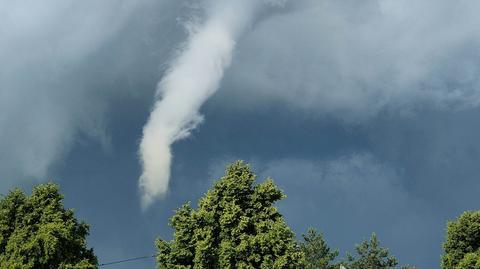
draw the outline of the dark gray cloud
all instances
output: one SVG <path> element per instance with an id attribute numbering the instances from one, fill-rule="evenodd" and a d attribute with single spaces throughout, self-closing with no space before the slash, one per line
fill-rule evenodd
<path id="1" fill-rule="evenodd" d="M 467 1 L 456 2 L 442 1 L 403 2 L 370 0 L 360 4 L 354 1 L 303 0 L 289 3 L 285 7 L 262 18 L 240 39 L 238 49 L 220 94 L 230 101 L 227 106 L 249 107 L 281 102 L 312 115 L 327 115 L 351 122 L 366 122 L 382 112 L 415 113 L 416 107 L 428 105 L 441 110 L 472 108 L 478 104 L 478 54 L 476 49 L 480 37 L 476 30 L 479 20 L 475 18 L 476 3 Z M 117 95 L 126 93 L 106 86 L 108 80 L 125 79 L 133 89 L 127 93 L 134 95 L 141 91 L 151 93 L 152 89 L 138 89 L 134 82 L 139 82 L 139 70 L 146 70 L 146 66 L 160 74 L 158 67 L 166 64 L 170 54 L 184 35 L 180 21 L 190 21 L 193 4 L 188 1 L 166 1 L 155 3 L 146 0 L 133 3 L 122 1 L 107 1 L 100 4 L 88 1 L 80 3 L 52 1 L 41 5 L 30 2 L 2 3 L 4 12 L 1 30 L 3 38 L 0 54 L 4 63 L 0 74 L 2 111 L 0 121 L 3 152 L 11 152 L 8 156 L 1 154 L 2 161 L 10 164 L 0 173 L 5 177 L 45 177 L 49 167 L 65 153 L 79 134 L 95 138 L 105 145 L 109 145 L 104 115 L 108 102 Z M 134 58 L 150 60 L 147 66 Z"/>
<path id="2" fill-rule="evenodd" d="M 415 107 L 427 105 L 442 109 L 474 107 L 478 104 L 478 45 L 480 37 L 476 30 L 480 22 L 472 11 L 478 9 L 478 3 L 467 1 L 454 2 L 444 1 L 364 1 L 360 4 L 355 1 L 311 1 L 296 1 L 288 12 L 270 16 L 259 23 L 241 42 L 226 82 L 229 86 L 224 93 L 234 100 L 239 100 L 239 106 L 268 103 L 281 101 L 291 107 L 320 115 L 330 115 L 346 121 L 362 121 L 370 119 L 385 110 L 401 113 L 411 112 Z"/>
<path id="3" fill-rule="evenodd" d="M 168 13 L 178 9 L 179 5 L 172 2 L 155 3 L 151 1 L 127 1 L 113 0 L 100 3 L 93 1 L 52 1 L 40 3 L 34 1 L 0 2 L 0 8 L 5 14 L 0 19 L 0 33 L 2 40 L 0 47 L 1 65 L 0 72 L 0 159 L 3 164 L 0 170 L 3 188 L 12 184 L 11 180 L 16 180 L 47 177 L 49 168 L 58 163 L 76 140 L 87 138 L 96 140 L 105 148 L 109 148 L 108 118 L 105 114 L 112 99 L 122 95 L 139 96 L 152 93 L 151 86 L 142 85 L 142 73 L 160 75 L 159 66 L 167 51 L 182 33 L 171 34 L 172 30 L 177 28 L 176 16 Z M 144 21 L 136 16 L 145 16 Z"/>

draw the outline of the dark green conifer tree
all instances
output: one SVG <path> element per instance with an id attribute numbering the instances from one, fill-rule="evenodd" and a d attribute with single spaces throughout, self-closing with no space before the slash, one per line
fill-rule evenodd
<path id="1" fill-rule="evenodd" d="M 271 179 L 259 184 L 255 184 L 255 176 L 249 166 L 239 161 L 229 166 L 224 176 L 199 201 L 197 209 L 192 209 L 188 203 L 182 206 L 171 219 L 171 225 L 175 231 L 172 241 L 157 240 L 158 254 L 157 262 L 159 268 L 182 268 L 209 269 L 213 268 L 232 269 L 263 269 L 304 268 L 304 255 L 294 238 L 294 234 L 286 224 L 282 216 L 273 203 L 285 197 Z"/>

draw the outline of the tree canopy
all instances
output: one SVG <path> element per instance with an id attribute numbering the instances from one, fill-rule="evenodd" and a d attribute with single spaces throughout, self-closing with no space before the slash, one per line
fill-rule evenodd
<path id="1" fill-rule="evenodd" d="M 87 249 L 86 240 L 89 230 L 89 226 L 83 222 L 77 222 L 72 209 L 65 209 L 62 202 L 63 198 L 57 185 L 50 183 L 36 186 L 30 196 L 18 189 L 12 191 L 0 201 L 0 268 L 21 269 L 86 269 L 97 268 L 97 260 L 92 249 Z"/>
<path id="2" fill-rule="evenodd" d="M 446 240 L 443 246 L 444 250 L 444 254 L 442 258 L 442 269 L 480 269 L 480 211 L 472 212 L 474 211 L 468 211 L 464 213 L 456 220 L 449 222 L 447 226 Z"/>
<path id="3" fill-rule="evenodd" d="M 304 264 L 304 255 L 295 240 L 293 232 L 286 224 L 282 216 L 274 206 L 275 202 L 285 197 L 281 191 L 270 178 L 259 184 L 255 184 L 255 176 L 250 167 L 242 162 L 235 162 L 228 167 L 225 174 L 199 201 L 197 209 L 193 209 L 188 203 L 182 206 L 171 219 L 170 224 L 175 231 L 172 241 L 157 240 L 158 253 L 157 260 L 159 268 L 234 268 L 243 269 L 302 268 Z"/>

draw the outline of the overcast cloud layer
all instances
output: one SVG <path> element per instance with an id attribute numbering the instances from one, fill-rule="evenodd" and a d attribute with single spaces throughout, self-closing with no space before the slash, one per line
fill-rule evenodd
<path id="1" fill-rule="evenodd" d="M 292 10 L 283 14 L 269 17 L 257 27 L 243 40 L 229 78 L 237 88 L 231 90 L 237 97 L 248 102 L 283 101 L 289 105 L 305 110 L 309 113 L 326 114 L 345 120 L 363 120 L 372 118 L 380 111 L 387 110 L 399 113 L 408 112 L 417 106 L 429 105 L 438 108 L 461 108 L 477 106 L 479 101 L 478 80 L 478 47 L 480 35 L 477 31 L 480 21 L 475 14 L 480 4 L 473 1 L 397 1 L 393 0 L 371 1 L 329 1 L 308 0 L 292 2 Z"/>
<path id="2" fill-rule="evenodd" d="M 2 62 L 0 70 L 0 160 L 2 164 L 0 175 L 5 180 L 28 178 L 33 177 L 46 179 L 48 168 L 66 153 L 80 131 L 88 136 L 97 138 L 105 147 L 108 143 L 108 136 L 105 132 L 103 121 L 104 98 L 105 90 L 94 88 L 87 74 L 77 74 L 84 71 L 81 66 L 88 58 L 121 29 L 140 3 L 134 4 L 130 1 L 81 1 L 47 1 L 47 2 L 27 1 L 0 1 L 0 37 L 0 58 Z"/>
<path id="3" fill-rule="evenodd" d="M 163 225 L 173 209 L 185 200 L 194 200 L 206 190 L 211 182 L 209 175 L 218 175 L 226 161 L 241 158 L 250 160 L 263 176 L 274 176 L 289 196 L 280 206 L 298 234 L 311 225 L 322 229 L 335 247 L 348 248 L 375 230 L 405 263 L 414 263 L 423 268 L 437 268 L 445 221 L 468 209 L 476 209 L 479 203 L 478 164 L 480 160 L 479 126 L 480 20 L 476 13 L 480 8 L 478 1 L 423 0 L 419 1 L 373 0 L 360 1 L 310 0 L 286 1 L 285 7 L 265 9 L 236 41 L 230 68 L 226 70 L 218 90 L 200 110 L 205 120 L 190 138 L 174 145 L 170 191 L 139 223 L 128 220 L 111 231 L 106 225 L 127 213 L 140 217 L 137 180 L 141 173 L 137 152 L 144 126 L 154 103 L 156 85 L 188 39 L 188 32 L 197 18 L 205 18 L 196 1 L 163 0 L 49 1 L 0 1 L 0 191 L 5 192 L 10 186 L 25 185 L 59 176 L 71 203 L 93 226 L 92 238 L 103 260 L 149 250 L 141 247 L 146 238 L 159 234 L 168 235 L 170 231 Z M 120 243 L 113 239 L 140 225 L 145 225 L 143 233 L 127 235 L 136 244 Z M 112 196 L 104 202 L 105 190 Z M 379 215 L 390 216 L 385 221 Z"/>
<path id="4" fill-rule="evenodd" d="M 441 109 L 458 109 L 476 107 L 480 97 L 478 87 L 478 48 L 480 35 L 477 31 L 480 21 L 475 14 L 480 5 L 473 1 L 395 1 L 391 0 L 355 2 L 347 1 L 303 0 L 292 2 L 279 13 L 259 21 L 242 40 L 235 56 L 232 70 L 228 72 L 226 95 L 249 104 L 283 101 L 289 105 L 320 115 L 325 114 L 349 121 L 368 120 L 381 111 L 392 111 L 396 113 L 409 113 L 417 107 L 428 105 Z M 114 90 L 102 90 L 89 85 L 89 77 L 78 78 L 77 69 L 120 31 L 140 7 L 149 6 L 148 0 L 134 2 L 115 0 L 99 2 L 52 1 L 40 5 L 31 1 L 1 2 L 1 32 L 3 41 L 0 47 L 0 56 L 3 62 L 0 75 L 1 112 L 0 117 L 2 152 L 0 158 L 9 164 L 2 174 L 7 177 L 45 177 L 48 167 L 67 151 L 79 131 L 108 143 L 104 133 L 102 112 L 109 95 L 119 94 Z M 177 20 L 166 20 L 164 24 L 182 24 Z M 177 19 L 190 16 L 177 13 Z M 168 10 L 164 9 L 158 16 L 165 16 Z M 14 137 L 17 143 L 8 142 Z"/>

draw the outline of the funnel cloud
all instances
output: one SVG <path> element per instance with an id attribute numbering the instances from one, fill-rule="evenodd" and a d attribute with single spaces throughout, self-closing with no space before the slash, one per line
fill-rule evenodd
<path id="1" fill-rule="evenodd" d="M 159 97 L 143 130 L 143 136 L 139 150 L 143 171 L 139 181 L 139 185 L 142 196 L 142 204 L 144 208 L 151 204 L 155 198 L 163 195 L 167 192 L 170 175 L 170 169 L 172 158 L 171 146 L 174 142 L 189 136 L 192 129 L 202 122 L 203 118 L 199 111 L 202 104 L 217 90 L 225 70 L 230 64 L 236 41 L 250 24 L 261 5 L 269 5 L 278 4 L 283 1 L 261 1 L 250 0 L 246 1 L 223 1 L 209 2 L 206 6 L 207 18 L 203 24 L 193 30 L 185 46 L 176 59 L 171 63 L 169 71 L 158 84 L 157 93 Z"/>

